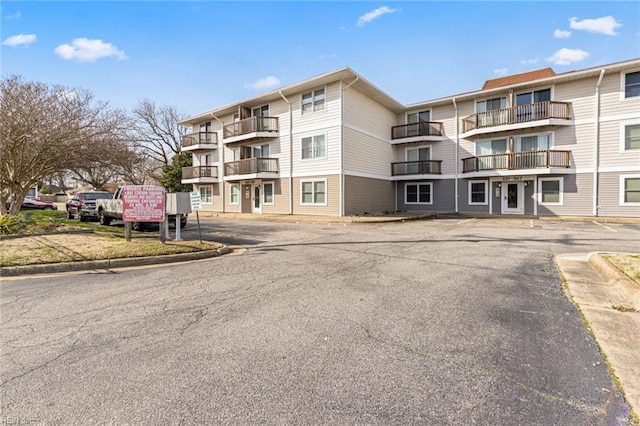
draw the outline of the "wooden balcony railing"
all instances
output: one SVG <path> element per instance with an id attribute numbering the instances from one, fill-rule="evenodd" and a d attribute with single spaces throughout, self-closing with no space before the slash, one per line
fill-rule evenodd
<path id="1" fill-rule="evenodd" d="M 182 148 L 186 147 L 201 144 L 210 144 L 217 145 L 217 133 L 213 132 L 197 132 L 182 136 Z"/>
<path id="2" fill-rule="evenodd" d="M 420 174 L 441 174 L 441 160 L 422 160 L 420 161 L 398 162 L 391 163 L 392 172 L 392 176 L 396 176 Z"/>
<path id="3" fill-rule="evenodd" d="M 278 163 L 278 159 L 274 158 L 252 158 L 226 163 L 225 164 L 225 176 L 264 173 L 279 173 Z"/>
<path id="4" fill-rule="evenodd" d="M 228 124 L 223 127 L 223 138 L 229 138 L 246 134 L 261 132 L 277 133 L 279 130 L 278 121 L 278 117 L 252 117 L 245 119 Z"/>
<path id="5" fill-rule="evenodd" d="M 544 151 L 536 151 L 516 152 L 501 154 L 487 155 L 462 159 L 463 165 L 463 173 L 487 170 L 514 170 L 540 168 L 559 167 L 570 167 L 570 151 L 542 150 Z"/>
<path id="6" fill-rule="evenodd" d="M 391 130 L 391 139 L 398 139 L 419 136 L 443 136 L 443 125 L 439 122 L 423 122 L 393 126 Z"/>
<path id="7" fill-rule="evenodd" d="M 217 166 L 194 166 L 190 167 L 182 167 L 182 179 L 190 179 L 207 177 L 212 178 L 218 178 L 218 173 Z"/>
<path id="8" fill-rule="evenodd" d="M 527 122 L 554 118 L 570 120 L 570 113 L 571 103 L 565 102 L 547 101 L 495 110 L 473 114 L 463 119 L 463 132 L 470 131 L 476 129 Z"/>

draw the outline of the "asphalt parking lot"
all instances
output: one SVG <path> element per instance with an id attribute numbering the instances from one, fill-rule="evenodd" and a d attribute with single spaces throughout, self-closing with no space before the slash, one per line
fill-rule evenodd
<path id="1" fill-rule="evenodd" d="M 210 260 L 148 268 L 0 281 L 2 317 L 2 421 L 54 424 L 124 423 L 129 424 L 474 424 L 605 425 L 632 424 L 629 407 L 613 382 L 597 346 L 563 290 L 554 255 L 598 251 L 640 251 L 640 224 L 544 221 L 532 219 L 453 219 L 373 224 L 246 221 L 202 217 L 203 237 L 238 247 L 235 254 Z M 193 219 L 183 233 L 183 238 L 198 238 Z"/>

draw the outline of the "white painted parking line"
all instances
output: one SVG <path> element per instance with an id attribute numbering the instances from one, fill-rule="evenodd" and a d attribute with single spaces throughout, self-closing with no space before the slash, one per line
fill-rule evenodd
<path id="1" fill-rule="evenodd" d="M 460 224 L 468 222 L 475 221 L 478 219 L 476 218 L 470 218 L 472 219 L 468 219 L 457 222 L 457 224 Z"/>
<path id="2" fill-rule="evenodd" d="M 532 220 L 531 218 L 529 225 L 529 227 L 533 228 L 534 226 L 533 218 Z"/>
<path id="3" fill-rule="evenodd" d="M 617 232 L 619 231 L 615 229 L 608 226 L 602 224 L 596 221 L 591 221 L 595 224 L 605 228 L 613 232 Z"/>

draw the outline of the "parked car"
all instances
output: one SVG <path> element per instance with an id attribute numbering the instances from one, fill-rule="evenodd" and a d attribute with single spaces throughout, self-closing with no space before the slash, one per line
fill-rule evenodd
<path id="1" fill-rule="evenodd" d="M 53 202 L 36 198 L 31 198 L 29 197 L 24 199 L 20 209 L 23 210 L 31 209 L 40 210 L 57 210 L 58 208 Z"/>
<path id="2" fill-rule="evenodd" d="M 103 199 L 111 199 L 112 195 L 106 191 L 82 191 L 84 192 L 79 192 L 66 202 L 67 217 L 70 219 L 77 218 L 81 221 L 85 221 L 89 219 L 98 219 L 98 212 L 96 208 L 96 200 Z"/>

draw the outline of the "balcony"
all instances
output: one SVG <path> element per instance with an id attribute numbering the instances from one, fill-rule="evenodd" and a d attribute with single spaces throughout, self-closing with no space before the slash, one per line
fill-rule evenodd
<path id="1" fill-rule="evenodd" d="M 498 170 L 523 170 L 545 168 L 566 168 L 570 167 L 570 151 L 542 150 L 544 151 L 536 151 L 516 152 L 501 154 L 487 155 L 462 159 L 463 165 L 462 173 Z"/>
<path id="2" fill-rule="evenodd" d="M 475 135 L 538 127 L 551 126 L 564 126 L 571 125 L 570 112 L 572 103 L 566 102 L 545 101 L 536 103 L 495 110 L 473 114 L 463 119 L 463 137 L 469 137 Z"/>
<path id="3" fill-rule="evenodd" d="M 210 150 L 217 149 L 217 133 L 213 132 L 197 132 L 182 136 L 181 140 L 182 144 L 182 151 Z"/>
<path id="4" fill-rule="evenodd" d="M 242 141 L 257 140 L 267 138 L 274 138 L 279 136 L 279 126 L 277 117 L 252 117 L 228 124 L 223 127 L 223 140 L 224 144 Z"/>
<path id="5" fill-rule="evenodd" d="M 181 182 L 184 184 L 197 184 L 214 183 L 218 182 L 218 171 L 217 166 L 193 166 L 191 167 L 186 167 L 182 168 L 182 178 Z"/>
<path id="6" fill-rule="evenodd" d="M 225 163 L 225 180 L 231 181 L 235 180 L 252 179 L 263 179 L 278 178 L 279 170 L 278 159 L 274 158 L 250 158 L 237 161 Z"/>
<path id="7" fill-rule="evenodd" d="M 423 121 L 423 122 L 393 126 L 391 130 L 391 144 L 415 142 L 429 140 L 436 141 L 445 139 L 443 136 L 443 125 L 439 122 L 427 122 Z"/>
<path id="8" fill-rule="evenodd" d="M 398 162 L 391 163 L 391 174 L 395 177 L 410 176 L 415 177 L 415 175 L 441 175 L 441 160 L 422 160 L 420 161 Z"/>

